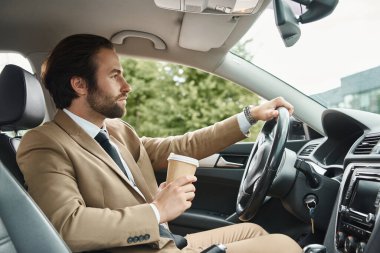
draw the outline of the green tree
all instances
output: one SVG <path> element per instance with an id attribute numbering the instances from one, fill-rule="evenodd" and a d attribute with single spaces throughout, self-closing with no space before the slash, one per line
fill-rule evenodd
<path id="1" fill-rule="evenodd" d="M 140 136 L 162 137 L 172 135 L 176 135 L 195 130 L 212 124 L 228 117 L 241 111 L 243 107 L 249 104 L 254 104 L 259 102 L 259 97 L 246 89 L 224 79 L 196 69 L 173 64 L 143 60 L 129 59 L 122 59 L 122 63 L 125 78 L 132 86 L 133 91 L 129 95 L 127 107 L 128 111 L 125 120 L 134 126 Z M 251 130 L 251 136 L 250 141 L 254 140 L 262 124 L 257 124 Z"/>
<path id="2" fill-rule="evenodd" d="M 231 50 L 231 52 L 239 56 L 244 57 L 242 58 L 248 61 L 251 62 L 253 58 L 253 56 L 252 54 L 248 52 L 247 48 L 250 47 L 253 41 L 253 38 L 250 38 L 244 41 L 239 41 Z"/>

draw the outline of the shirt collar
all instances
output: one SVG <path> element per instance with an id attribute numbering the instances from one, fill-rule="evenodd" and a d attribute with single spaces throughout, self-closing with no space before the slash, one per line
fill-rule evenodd
<path id="1" fill-rule="evenodd" d="M 62 110 L 76 123 L 92 138 L 96 138 L 95 137 L 99 132 L 101 130 L 105 130 L 107 133 L 106 127 L 104 126 L 101 128 L 100 128 L 94 124 L 78 116 L 65 108 L 65 109 Z"/>

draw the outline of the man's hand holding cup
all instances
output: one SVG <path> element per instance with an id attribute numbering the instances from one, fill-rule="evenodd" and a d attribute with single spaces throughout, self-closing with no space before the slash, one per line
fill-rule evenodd
<path id="1" fill-rule="evenodd" d="M 197 179 L 194 175 L 197 167 L 199 166 L 198 160 L 190 157 L 179 155 L 171 153 L 168 159 L 168 166 L 166 182 L 161 184 L 158 192 L 153 202 L 156 206 L 160 214 L 160 223 L 171 221 L 180 215 L 186 210 L 191 207 L 191 202 L 195 196 L 195 188 L 193 184 Z"/>

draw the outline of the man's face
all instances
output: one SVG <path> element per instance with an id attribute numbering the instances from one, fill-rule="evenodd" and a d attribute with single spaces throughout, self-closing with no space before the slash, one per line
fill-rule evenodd
<path id="1" fill-rule="evenodd" d="M 95 62 L 97 66 L 96 77 L 96 83 L 95 88 L 88 93 L 87 100 L 90 107 L 95 111 L 101 114 L 107 118 L 118 118 L 123 117 L 126 113 L 126 101 L 128 94 L 131 90 L 130 85 L 125 80 L 123 76 L 123 71 L 117 55 L 114 50 L 108 49 L 101 49 L 97 54 L 95 58 Z"/>

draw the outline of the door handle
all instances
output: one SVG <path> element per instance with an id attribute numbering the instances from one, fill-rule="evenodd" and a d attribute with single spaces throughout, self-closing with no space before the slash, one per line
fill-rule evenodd
<path id="1" fill-rule="evenodd" d="M 231 167 L 236 168 L 241 167 L 245 164 L 231 162 L 227 161 L 222 157 L 219 158 L 221 159 L 219 159 L 217 164 L 216 167 L 221 167 L 225 168 L 227 167 Z"/>

